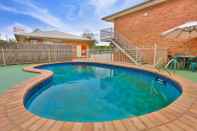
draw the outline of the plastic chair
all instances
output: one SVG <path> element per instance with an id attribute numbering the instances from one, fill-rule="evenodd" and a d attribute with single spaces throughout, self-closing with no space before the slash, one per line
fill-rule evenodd
<path id="1" fill-rule="evenodd" d="M 197 71 L 197 63 L 196 62 L 192 62 L 191 64 L 191 68 L 192 72 L 193 72 Z"/>

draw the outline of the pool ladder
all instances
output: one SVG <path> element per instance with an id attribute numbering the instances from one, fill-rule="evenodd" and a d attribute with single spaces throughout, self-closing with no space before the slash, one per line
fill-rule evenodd
<path id="1" fill-rule="evenodd" d="M 168 73 L 169 76 L 171 76 L 171 72 L 169 70 L 168 72 L 168 67 L 172 62 L 172 60 L 168 62 L 168 64 L 164 66 L 164 69 L 163 66 L 160 64 L 162 60 L 162 58 L 159 58 L 159 61 L 155 64 L 154 68 L 155 67 L 158 71 L 159 72 L 162 70 Z"/>
<path id="2" fill-rule="evenodd" d="M 163 98 L 163 99 L 167 101 L 167 99 L 165 95 L 161 92 L 158 91 L 156 86 L 154 85 L 158 83 L 160 84 L 158 85 L 163 85 L 164 88 L 166 86 L 166 82 L 167 81 L 163 80 L 157 76 L 158 77 L 154 77 L 156 78 L 152 80 L 151 93 L 154 94 L 159 95 L 160 94 Z"/>

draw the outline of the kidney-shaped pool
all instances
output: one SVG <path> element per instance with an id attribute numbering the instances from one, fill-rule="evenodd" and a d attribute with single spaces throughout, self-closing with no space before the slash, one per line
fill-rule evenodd
<path id="1" fill-rule="evenodd" d="M 181 87 L 175 82 L 163 76 L 146 71 L 136 69 L 110 65 L 91 63 L 79 63 L 75 63 L 53 64 L 40 66 L 36 68 L 52 71 L 54 73 L 53 77 L 45 81 L 33 88 L 26 94 L 24 102 L 26 109 L 34 114 L 44 118 L 68 122 L 101 122 L 106 121 L 119 120 L 146 114 L 152 112 L 157 111 L 167 106 L 177 99 L 181 94 Z"/>

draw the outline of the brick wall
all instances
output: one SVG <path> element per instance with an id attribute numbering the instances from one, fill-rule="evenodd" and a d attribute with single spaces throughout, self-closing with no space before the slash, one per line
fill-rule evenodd
<path id="1" fill-rule="evenodd" d="M 190 41 L 170 40 L 164 38 L 160 35 L 161 33 L 170 29 L 174 27 L 186 23 L 184 22 L 193 21 L 197 21 L 197 0 L 168 0 L 168 1 L 158 5 L 139 11 L 119 18 L 114 21 L 115 28 L 115 32 L 116 31 L 122 35 L 123 35 L 133 43 L 135 43 L 137 46 L 152 45 L 156 42 L 160 47 L 164 47 L 168 48 L 168 54 L 174 54 L 183 52 L 189 48 L 191 50 L 197 54 L 197 39 L 189 40 Z M 144 13 L 148 13 L 147 17 Z"/>

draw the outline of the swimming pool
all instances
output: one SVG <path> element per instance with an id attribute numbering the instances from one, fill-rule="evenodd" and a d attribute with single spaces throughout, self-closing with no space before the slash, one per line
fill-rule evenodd
<path id="1" fill-rule="evenodd" d="M 41 66 L 36 68 L 52 71 L 55 75 L 53 77 L 31 89 L 26 95 L 24 102 L 26 109 L 38 116 L 55 120 L 75 122 L 102 122 L 106 121 L 119 120 L 142 115 L 159 110 L 167 106 L 177 99 L 181 94 L 181 88 L 177 83 L 163 76 L 150 72 L 137 69 L 123 67 L 119 66 L 103 64 L 77 62 L 77 63 L 54 64 Z"/>

